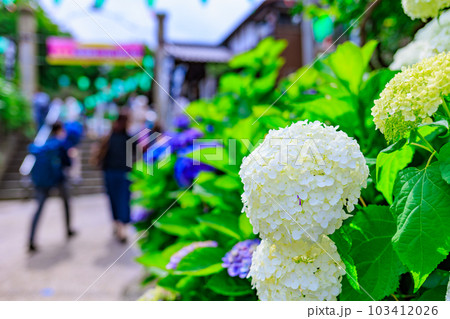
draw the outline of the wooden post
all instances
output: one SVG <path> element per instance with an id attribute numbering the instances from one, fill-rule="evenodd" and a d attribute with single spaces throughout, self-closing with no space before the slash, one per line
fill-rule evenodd
<path id="1" fill-rule="evenodd" d="M 165 53 L 164 49 L 165 39 L 165 24 L 164 26 L 166 15 L 163 13 L 157 14 L 158 24 L 158 46 L 155 55 L 155 80 L 158 84 L 155 83 L 153 91 L 153 99 L 155 110 L 158 116 L 158 120 L 163 130 L 163 131 L 167 129 L 169 125 L 167 122 L 167 113 L 170 103 L 168 94 L 170 89 L 168 85 L 166 85 L 166 77 L 168 76 L 164 67 Z"/>
<path id="2" fill-rule="evenodd" d="M 20 75 L 20 85 L 22 92 L 27 99 L 31 101 L 37 88 L 37 62 L 36 64 L 37 56 L 36 31 L 36 22 L 35 15 L 32 8 L 27 5 L 22 5 L 18 8 L 19 16 L 18 20 L 19 42 L 19 50 L 18 48 Z"/>

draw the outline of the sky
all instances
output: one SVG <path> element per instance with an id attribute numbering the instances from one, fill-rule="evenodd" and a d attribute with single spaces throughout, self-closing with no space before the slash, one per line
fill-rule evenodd
<path id="1" fill-rule="evenodd" d="M 178 43 L 203 44 L 218 44 L 264 0 L 208 0 L 206 4 L 199 0 L 156 0 L 152 11 L 147 4 L 147 0 L 105 0 L 103 7 L 99 10 L 92 9 L 93 0 L 61 0 L 59 4 L 55 4 L 55 0 L 37 0 L 55 24 L 60 26 L 61 30 L 70 32 L 74 38 L 81 42 L 96 43 L 146 43 L 151 49 L 155 47 L 157 42 L 156 13 L 163 12 L 167 14 L 166 25 L 166 41 Z"/>

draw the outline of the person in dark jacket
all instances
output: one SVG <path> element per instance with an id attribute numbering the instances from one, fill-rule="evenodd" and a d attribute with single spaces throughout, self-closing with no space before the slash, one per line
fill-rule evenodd
<path id="1" fill-rule="evenodd" d="M 37 202 L 38 200 L 38 207 L 33 217 L 32 221 L 28 248 L 31 253 L 36 251 L 35 240 L 36 231 L 43 207 L 49 195 L 51 190 L 55 188 L 59 190 L 59 193 L 64 203 L 66 227 L 66 233 L 68 238 L 74 237 L 75 233 L 71 227 L 69 199 L 69 195 L 65 173 L 65 169 L 70 166 L 71 162 L 64 143 L 65 139 L 65 132 L 61 123 L 57 121 L 52 127 L 51 135 L 44 145 L 38 146 L 34 144 L 30 145 L 30 153 L 34 155 L 36 159 L 34 166 L 31 172 L 32 181 L 35 187 Z"/>
<path id="2" fill-rule="evenodd" d="M 113 124 L 112 130 L 108 140 L 105 144 L 104 156 L 101 164 L 104 172 L 104 180 L 107 194 L 109 198 L 114 226 L 114 233 L 118 240 L 124 244 L 127 240 L 127 229 L 126 225 L 130 222 L 130 201 L 131 197 L 130 186 L 131 183 L 128 176 L 130 169 L 127 165 L 127 157 L 126 142 L 130 137 L 127 133 L 128 119 L 128 115 L 122 112 L 118 117 Z"/>

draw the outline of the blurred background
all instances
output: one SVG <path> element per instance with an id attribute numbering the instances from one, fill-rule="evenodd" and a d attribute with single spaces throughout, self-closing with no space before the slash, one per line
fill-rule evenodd
<path id="1" fill-rule="evenodd" d="M 340 0 L 55 0 L 1 0 L 0 5 L 0 256 L 0 300 L 73 300 L 83 294 L 83 299 L 102 300 L 136 300 L 142 293 L 142 269 L 134 260 L 138 253 L 135 246 L 125 252 L 126 247 L 112 239 L 108 201 L 104 193 L 102 171 L 90 161 L 95 144 L 110 132 L 113 122 L 124 107 L 129 110 L 131 136 L 146 128 L 162 132 L 173 130 L 175 121 L 192 101 L 215 97 L 222 76 L 234 71 L 228 63 L 236 56 L 254 49 L 267 37 L 285 41 L 286 47 L 281 54 L 284 63 L 276 76 L 277 81 L 314 62 L 316 58 L 331 54 L 339 44 L 349 40 L 360 47 L 375 38 L 379 43 L 370 61 L 370 68 L 375 69 L 388 67 L 393 61 L 394 53 L 409 42 L 416 31 L 424 25 L 422 21 L 409 19 L 403 12 L 400 1 Z M 81 233 L 72 241 L 65 241 L 62 232 L 63 218 L 59 201 L 53 197 L 47 202 L 41 222 L 38 239 L 43 249 L 36 254 L 26 254 L 28 228 L 35 208 L 33 185 L 30 174 L 36 161 L 29 154 L 29 143 L 45 143 L 52 125 L 57 121 L 66 126 L 77 122 L 83 131 L 74 134 L 76 141 L 71 149 L 72 165 L 67 174 L 72 203 L 73 224 Z M 104 274 L 105 270 L 116 261 L 116 265 Z M 139 214 L 139 210 L 132 210 L 132 217 Z"/>

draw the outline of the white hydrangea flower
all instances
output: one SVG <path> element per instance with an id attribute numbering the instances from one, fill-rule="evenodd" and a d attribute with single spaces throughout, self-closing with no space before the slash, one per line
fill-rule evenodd
<path id="1" fill-rule="evenodd" d="M 420 19 L 424 20 L 428 18 L 438 16 L 440 10 L 444 9 L 450 6 L 450 0 L 402 0 L 402 4 L 404 12 L 412 19 Z"/>
<path id="2" fill-rule="evenodd" d="M 390 69 L 395 70 L 399 70 L 404 66 L 410 66 L 426 58 L 431 57 L 442 52 L 446 52 L 450 51 L 450 10 L 447 10 L 438 17 L 434 19 L 417 32 L 413 41 L 406 46 L 400 49 L 395 53 L 393 62 L 390 66 Z"/>
<path id="3" fill-rule="evenodd" d="M 332 234 L 348 216 L 343 208 L 352 211 L 360 196 L 361 187 L 365 187 L 369 171 L 362 153 L 357 142 L 335 127 L 327 126 L 319 122 L 300 121 L 286 128 L 270 131 L 264 140 L 242 163 L 240 173 L 244 186 L 244 192 L 242 196 L 245 211 L 256 233 L 260 233 L 261 238 L 287 242 L 292 240 L 307 239 L 317 240 L 320 234 Z"/>
<path id="4" fill-rule="evenodd" d="M 322 235 L 317 243 L 306 240 L 295 241 L 291 244 L 275 243 L 269 240 L 263 240 L 253 255 L 252 264 L 249 275 L 252 279 L 252 286 L 256 288 L 259 299 L 265 301 L 269 300 L 274 301 L 296 300 L 327 301 L 335 300 L 341 291 L 341 280 L 345 272 L 345 267 L 341 260 L 334 242 L 326 236 Z"/>

